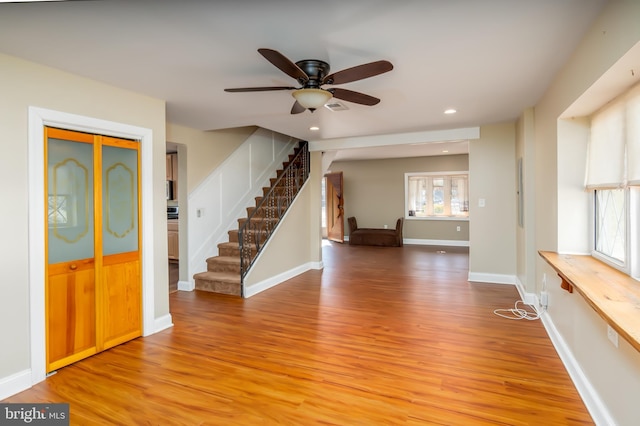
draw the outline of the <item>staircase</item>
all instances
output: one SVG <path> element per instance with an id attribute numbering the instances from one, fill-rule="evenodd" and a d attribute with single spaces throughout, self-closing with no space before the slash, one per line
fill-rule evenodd
<path id="1" fill-rule="evenodd" d="M 270 179 L 270 186 L 262 188 L 263 194 L 255 198 L 255 205 L 247 208 L 247 217 L 238 219 L 238 229 L 228 231 L 228 242 L 218 244 L 218 255 L 207 259 L 207 271 L 194 275 L 195 283 L 195 289 L 199 290 L 238 296 L 243 296 L 243 285 L 244 277 L 269 238 L 273 233 L 282 217 L 297 195 L 308 177 L 310 168 L 308 142 L 300 142 L 287 162 L 283 163 L 283 169 L 276 171 L 276 177 Z"/>

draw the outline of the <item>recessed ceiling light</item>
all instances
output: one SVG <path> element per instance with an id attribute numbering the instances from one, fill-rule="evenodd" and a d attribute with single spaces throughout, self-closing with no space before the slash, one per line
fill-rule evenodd
<path id="1" fill-rule="evenodd" d="M 446 150 L 442 150 L 442 153 L 447 153 L 450 151 Z"/>
<path id="2" fill-rule="evenodd" d="M 455 114 L 457 111 L 455 109 L 451 108 L 446 110 L 443 112 L 446 114 Z"/>
<path id="3" fill-rule="evenodd" d="M 312 126 L 308 129 L 312 131 L 317 131 L 321 129 L 317 126 Z"/>

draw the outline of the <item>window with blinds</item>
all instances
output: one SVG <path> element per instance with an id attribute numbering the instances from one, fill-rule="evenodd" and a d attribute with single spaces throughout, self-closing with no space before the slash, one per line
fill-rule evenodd
<path id="1" fill-rule="evenodd" d="M 591 116 L 590 136 L 586 169 L 585 188 L 593 193 L 594 224 L 593 255 L 619 269 L 637 278 L 640 276 L 640 112 L 640 84 L 609 103 Z"/>
<path id="2" fill-rule="evenodd" d="M 468 172 L 462 172 L 438 173 L 405 173 L 405 218 L 468 218 L 469 205 L 468 192 Z"/>

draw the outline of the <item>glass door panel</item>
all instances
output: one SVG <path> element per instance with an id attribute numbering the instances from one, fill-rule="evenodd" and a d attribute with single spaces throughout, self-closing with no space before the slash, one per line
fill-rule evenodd
<path id="1" fill-rule="evenodd" d="M 103 146 L 102 156 L 103 170 L 103 250 L 104 256 L 113 254 L 136 251 L 138 250 L 138 154 L 137 150 L 111 146 Z"/>
<path id="2" fill-rule="evenodd" d="M 46 128 L 46 162 L 47 166 L 46 183 L 46 220 L 47 224 L 46 247 L 47 258 L 45 294 L 47 353 L 46 371 L 49 372 L 95 353 L 97 349 L 96 321 L 95 238 L 94 195 L 94 173 L 95 155 L 92 135 Z"/>
<path id="3" fill-rule="evenodd" d="M 74 260 L 94 257 L 93 152 L 93 146 L 90 144 L 50 138 L 48 142 L 48 183 L 47 202 L 48 210 L 47 214 L 48 240 L 48 263 L 52 264 Z"/>

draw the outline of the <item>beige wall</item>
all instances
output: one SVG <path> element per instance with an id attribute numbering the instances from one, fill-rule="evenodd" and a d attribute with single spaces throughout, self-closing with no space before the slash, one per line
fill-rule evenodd
<path id="1" fill-rule="evenodd" d="M 254 126 L 210 131 L 201 131 L 170 123 L 167 123 L 166 137 L 168 142 L 177 143 L 178 163 L 178 198 L 177 203 L 180 207 L 179 226 L 179 281 L 187 283 L 190 279 L 188 264 L 189 255 L 188 232 L 188 212 L 189 206 L 188 199 L 191 192 L 202 182 L 241 145 L 258 128 Z"/>
<path id="2" fill-rule="evenodd" d="M 0 68 L 2 75 L 0 79 L 0 141 L 2 148 L 0 159 L 0 180 L 3 184 L 2 197 L 10 208 L 0 209 L 0 222 L 4 224 L 0 253 L 3 275 L 0 285 L 0 334 L 4 343 L 0 346 L 0 379 L 26 371 L 30 368 L 29 258 L 27 237 L 29 233 L 28 223 L 29 211 L 28 199 L 30 185 L 41 185 L 41 182 L 28 182 L 28 108 L 31 106 L 151 129 L 153 133 L 153 182 L 153 210 L 158 213 L 153 228 L 156 239 L 154 244 L 155 316 L 159 318 L 169 313 L 168 295 L 166 222 L 164 188 L 165 170 L 165 109 L 163 101 L 136 94 L 114 87 L 8 56 L 0 54 Z M 32 262 L 44 262 L 44 259 L 31 259 Z"/>
<path id="3" fill-rule="evenodd" d="M 200 183 L 254 132 L 257 128 L 252 126 L 248 127 L 210 131 L 201 131 L 174 124 L 167 123 L 167 141 L 184 145 L 186 149 L 186 160 L 185 167 L 179 170 L 179 176 L 186 176 L 186 186 L 187 194 L 194 190 Z"/>
<path id="4" fill-rule="evenodd" d="M 469 171 L 468 155 L 442 156 L 373 160 L 345 161 L 331 163 L 330 172 L 343 172 L 344 187 L 345 235 L 348 235 L 348 225 L 345 219 L 351 216 L 357 217 L 359 227 L 367 227 L 382 228 L 385 224 L 390 228 L 394 228 L 397 219 L 404 215 L 404 174 L 413 172 Z M 403 235 L 404 239 L 463 241 L 469 241 L 469 221 L 433 220 L 405 220 Z M 456 230 L 457 225 L 461 227 L 461 232 Z"/>
<path id="5" fill-rule="evenodd" d="M 469 156 L 470 208 L 470 247 L 469 270 L 470 277 L 483 275 L 492 276 L 498 281 L 513 282 L 516 270 L 515 242 L 516 216 L 516 196 L 515 123 L 481 126 L 480 138 L 470 142 Z M 485 207 L 480 207 L 480 199 L 484 199 Z"/>
<path id="6" fill-rule="evenodd" d="M 256 288 L 270 285 L 265 283 L 280 275 L 294 275 L 309 269 L 321 267 L 322 256 L 321 251 L 321 234 L 320 230 L 321 220 L 320 214 L 321 204 L 321 155 L 318 151 L 311 154 L 311 171 L 307 182 L 287 212 L 284 220 L 270 239 L 265 250 L 255 262 L 245 279 L 245 293 L 254 294 Z M 283 280 L 278 278 L 278 282 Z"/>
<path id="7" fill-rule="evenodd" d="M 584 93 L 633 46 L 640 40 L 640 1 L 620 0 L 609 2 L 568 62 L 555 79 L 545 95 L 535 107 L 535 194 L 527 196 L 527 201 L 535 203 L 535 223 L 527 226 L 535 226 L 535 242 L 537 250 L 557 250 L 559 243 L 558 234 L 559 218 L 567 215 L 567 204 L 562 204 L 559 212 L 558 187 L 564 192 L 576 176 L 566 176 L 558 172 L 572 160 L 566 157 L 566 141 L 559 137 L 558 119 L 568 107 Z M 612 415 L 610 421 L 620 425 L 636 425 L 640 416 L 640 405 L 637 401 L 640 390 L 640 354 L 621 338 L 619 348 L 615 348 L 607 339 L 606 323 L 595 313 L 578 293 L 570 294 L 560 289 L 560 282 L 556 274 L 539 257 L 536 266 L 536 293 L 542 289 L 543 277 L 546 277 L 549 296 L 548 318 L 566 345 L 566 350 L 575 358 L 581 373 L 587 378 Z M 584 235 L 590 233 L 588 228 L 576 234 L 577 239 L 584 239 Z M 563 132 L 568 131 L 563 124 Z"/>
<path id="8" fill-rule="evenodd" d="M 516 274 L 518 280 L 526 292 L 535 293 L 535 264 L 537 256 L 535 249 L 535 227 L 533 226 L 535 207 L 532 196 L 535 192 L 535 159 L 534 155 L 535 149 L 535 120 L 533 108 L 528 108 L 521 115 L 516 123 L 516 179 L 516 196 L 520 189 L 518 185 L 518 161 L 521 161 L 522 172 L 522 192 L 523 202 L 521 207 L 522 213 L 516 204 L 516 243 L 517 247 Z M 522 214 L 522 226 L 518 220 L 518 215 Z"/>

